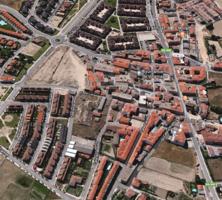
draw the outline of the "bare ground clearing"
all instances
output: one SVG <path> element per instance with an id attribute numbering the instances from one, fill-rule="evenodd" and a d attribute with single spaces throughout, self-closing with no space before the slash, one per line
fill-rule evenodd
<path id="1" fill-rule="evenodd" d="M 33 75 L 29 81 L 28 79 L 28 84 L 32 85 L 35 84 L 35 85 L 50 84 L 60 86 L 78 87 L 80 91 L 85 89 L 85 84 L 86 66 L 85 65 L 77 55 L 73 52 L 71 48 L 67 47 L 58 47 L 54 52 L 46 61 L 39 66 L 39 70 Z"/>

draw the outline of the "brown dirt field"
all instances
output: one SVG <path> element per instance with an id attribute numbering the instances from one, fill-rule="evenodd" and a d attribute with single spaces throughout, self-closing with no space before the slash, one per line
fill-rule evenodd
<path id="1" fill-rule="evenodd" d="M 162 174 L 159 173 L 151 170 L 150 169 L 142 168 L 136 177 L 140 180 L 145 184 L 150 184 L 159 188 L 166 189 L 164 190 L 172 191 L 177 193 L 183 191 L 184 191 L 183 182 L 183 181 L 166 175 Z"/>
<path id="2" fill-rule="evenodd" d="M 214 181 L 222 181 L 222 158 L 217 158 L 219 159 L 208 159 L 207 161 L 212 177 Z"/>
<path id="3" fill-rule="evenodd" d="M 102 116 L 99 122 L 96 122 L 94 117 L 92 115 L 93 110 L 96 109 L 100 101 L 100 97 L 86 93 L 84 93 L 80 92 L 76 99 L 75 105 L 75 109 L 74 114 L 75 112 L 74 118 L 74 122 L 73 135 L 81 137 L 88 139 L 95 139 L 102 128 L 105 124 L 106 116 L 108 111 L 109 103 L 107 102 L 104 108 Z"/>
<path id="4" fill-rule="evenodd" d="M 222 24 L 222 20 L 218 21 L 214 23 L 214 28 L 213 33 L 218 36 L 222 36 L 222 32 L 221 28 Z"/>
<path id="5" fill-rule="evenodd" d="M 32 57 L 33 56 L 42 48 L 34 43 L 31 42 L 29 43 L 22 49 L 21 53 Z"/>
<path id="6" fill-rule="evenodd" d="M 204 39 L 205 36 L 207 36 L 207 33 L 203 30 L 204 26 L 203 26 L 198 23 L 196 23 L 196 32 L 198 43 L 198 47 L 200 51 L 201 56 L 203 60 L 203 62 L 207 62 L 209 60 L 208 57 L 207 50 L 205 46 Z"/>
<path id="7" fill-rule="evenodd" d="M 222 88 L 218 88 L 214 89 L 208 89 L 208 97 L 210 105 L 214 105 L 220 107 L 222 106 Z"/>
<path id="8" fill-rule="evenodd" d="M 54 85 L 63 86 L 78 87 L 79 90 L 84 90 L 85 88 L 85 84 L 86 66 L 77 55 L 73 52 L 71 48 L 67 47 L 59 47 L 54 51 L 52 55 L 49 56 L 47 60 L 40 65 L 38 71 L 32 76 L 30 80 L 28 80 L 28 84 L 32 85 L 47 84 L 45 85 L 50 84 Z"/>
<path id="9" fill-rule="evenodd" d="M 13 8 L 17 10 L 19 10 L 22 4 L 22 2 L 25 0 L 0 0 L 0 4 L 3 4 Z"/>
<path id="10" fill-rule="evenodd" d="M 183 165 L 189 167 L 193 168 L 194 167 L 196 163 L 196 159 L 194 153 L 195 152 L 191 149 L 185 149 L 181 147 L 175 145 L 165 141 L 161 143 L 155 152 L 154 151 L 153 157 L 161 158 L 167 160 L 167 161 Z"/>
<path id="11" fill-rule="evenodd" d="M 7 189 L 10 184 L 15 182 L 16 179 L 18 175 L 22 173 L 20 169 L 16 167 L 10 162 L 8 160 L 4 160 L 1 166 L 0 167 L 0 196 L 3 197 L 3 195 Z M 2 159 L 2 156 L 1 157 Z"/>
<path id="12" fill-rule="evenodd" d="M 144 161 L 144 167 L 147 169 L 154 170 L 152 171 L 158 172 L 162 174 L 168 175 L 175 178 L 183 180 L 183 181 L 192 182 L 195 180 L 195 170 L 192 168 L 180 164 L 172 163 L 174 162 L 169 162 L 166 160 L 159 158 L 153 157 Z"/>
<path id="13" fill-rule="evenodd" d="M 222 86 L 222 73 L 213 72 L 209 72 L 209 77 L 210 79 L 214 79 L 216 83 L 218 86 Z"/>

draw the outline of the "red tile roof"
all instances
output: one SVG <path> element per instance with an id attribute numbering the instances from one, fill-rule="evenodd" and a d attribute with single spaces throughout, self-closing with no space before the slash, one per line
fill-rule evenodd
<path id="1" fill-rule="evenodd" d="M 130 60 L 121 58 L 115 58 L 113 61 L 113 65 L 116 67 L 127 69 L 129 68 L 130 64 Z"/>

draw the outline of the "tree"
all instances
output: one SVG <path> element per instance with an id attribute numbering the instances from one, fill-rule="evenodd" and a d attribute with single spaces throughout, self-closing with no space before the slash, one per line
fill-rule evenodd
<path id="1" fill-rule="evenodd" d="M 212 31 L 214 28 L 213 23 L 210 23 L 206 25 L 206 28 L 210 31 Z"/>

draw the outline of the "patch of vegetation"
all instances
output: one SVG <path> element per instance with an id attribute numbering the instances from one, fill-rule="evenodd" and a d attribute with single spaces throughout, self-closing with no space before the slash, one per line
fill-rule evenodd
<path id="1" fill-rule="evenodd" d="M 84 169 L 86 170 L 90 170 L 91 168 L 92 162 L 93 161 L 84 159 L 81 164 L 80 166 Z"/>
<path id="2" fill-rule="evenodd" d="M 6 148 L 7 150 L 9 148 L 10 144 L 6 137 L 2 136 L 4 137 L 0 137 L 0 145 Z"/>
<path id="3" fill-rule="evenodd" d="M 80 9 L 84 6 L 87 1 L 88 0 L 79 0 L 79 9 Z"/>
<path id="4" fill-rule="evenodd" d="M 103 144 L 102 146 L 102 150 L 100 151 L 105 152 L 109 152 L 111 148 L 112 147 L 108 144 Z"/>
<path id="5" fill-rule="evenodd" d="M 32 66 L 32 63 L 28 64 L 25 64 L 24 68 L 22 68 L 22 69 L 16 77 L 16 79 L 15 77 L 16 82 L 21 80 L 25 74 L 26 74 L 28 69 Z"/>
<path id="6" fill-rule="evenodd" d="M 112 6 L 115 7 L 116 7 L 117 0 L 105 0 L 105 4 L 106 2 L 107 4 Z"/>
<path id="7" fill-rule="evenodd" d="M 6 24 L 4 25 L 0 25 L 0 28 L 3 28 L 9 30 L 15 31 L 15 30 L 7 21 L 0 17 L 0 20 L 2 20 L 6 22 Z"/>
<path id="8" fill-rule="evenodd" d="M 110 50 L 109 52 L 106 40 L 103 40 L 102 42 L 102 46 L 103 50 L 100 50 L 104 53 L 110 53 Z"/>
<path id="9" fill-rule="evenodd" d="M 0 120 L 0 130 L 4 125 L 1 119 Z"/>
<path id="10" fill-rule="evenodd" d="M 112 200 L 128 200 L 128 199 L 124 194 L 121 190 L 121 192 L 119 191 L 117 192 L 113 195 Z"/>
<path id="11" fill-rule="evenodd" d="M 89 174 L 88 170 L 86 170 L 80 167 L 77 167 L 74 172 L 74 174 L 78 175 L 82 177 L 87 178 L 88 174 Z"/>
<path id="12" fill-rule="evenodd" d="M 69 186 L 66 191 L 68 193 L 78 197 L 80 196 L 83 190 L 83 187 L 77 185 L 75 188 Z"/>
<path id="13" fill-rule="evenodd" d="M 50 46 L 51 45 L 49 41 L 47 40 L 44 46 L 40 49 L 39 50 L 33 57 L 33 58 L 35 61 L 47 50 Z"/>
<path id="14" fill-rule="evenodd" d="M 116 16 L 111 16 L 106 23 L 108 26 L 119 30 L 120 29 L 119 20 L 118 22 L 118 17 Z"/>
<path id="15" fill-rule="evenodd" d="M 9 87 L 7 91 L 1 99 L 1 101 L 5 101 L 9 95 L 10 95 L 13 90 L 13 88 L 11 86 L 10 89 Z"/>
<path id="16" fill-rule="evenodd" d="M 10 58 L 14 55 L 14 53 L 12 49 L 8 47 L 0 47 L 0 57 L 6 59 L 6 60 Z"/>
<path id="17" fill-rule="evenodd" d="M 5 119 L 6 115 L 8 115 L 12 116 L 13 119 L 10 121 L 5 121 L 5 125 L 9 127 L 16 128 L 20 119 L 20 114 L 16 113 L 5 113 L 7 114 L 3 116 L 3 119 Z"/>
<path id="18" fill-rule="evenodd" d="M 38 182 L 39 181 L 34 181 L 32 186 L 32 190 L 31 195 L 37 197 L 37 199 L 47 199 L 45 198 L 49 195 L 50 191 L 50 190 L 43 185 Z"/>
<path id="19" fill-rule="evenodd" d="M 185 149 L 181 147 L 175 145 L 165 141 L 159 145 L 158 149 L 154 152 L 153 157 L 161 158 L 167 160 L 167 161 L 179 164 L 184 165 L 188 167 L 194 167 L 196 163 L 196 160 L 194 155 L 194 151 L 191 149 Z M 167 151 L 167 155 L 166 153 Z"/>
<path id="20" fill-rule="evenodd" d="M 211 111 L 212 111 L 218 114 L 222 114 L 222 105 L 221 107 L 222 99 L 221 101 L 222 96 L 221 94 L 222 88 L 215 88 L 213 89 L 208 89 L 208 93 L 210 106 Z"/>
<path id="21" fill-rule="evenodd" d="M 27 188 L 31 187 L 32 183 L 32 179 L 30 177 L 23 175 L 19 176 L 16 178 L 16 183 L 22 186 L 23 187 Z"/>
<path id="22" fill-rule="evenodd" d="M 16 133 L 16 129 L 14 128 L 9 136 L 9 137 L 12 141 L 14 138 Z"/>
<path id="23" fill-rule="evenodd" d="M 140 189 L 145 192 L 152 194 L 155 194 L 155 192 L 157 188 L 155 186 L 147 184 L 142 184 Z"/>

